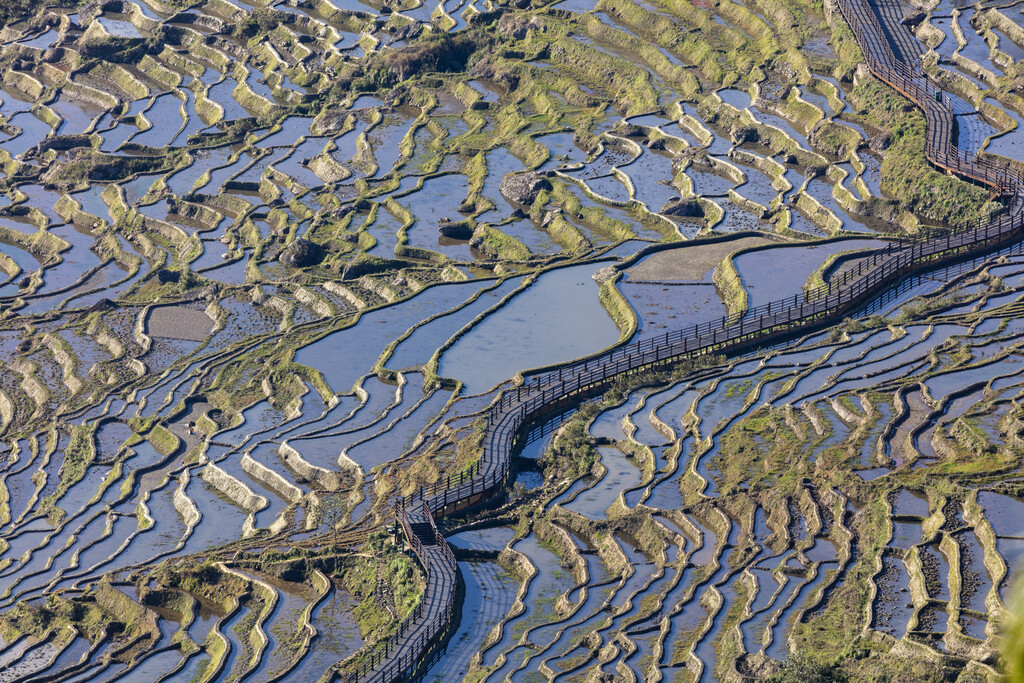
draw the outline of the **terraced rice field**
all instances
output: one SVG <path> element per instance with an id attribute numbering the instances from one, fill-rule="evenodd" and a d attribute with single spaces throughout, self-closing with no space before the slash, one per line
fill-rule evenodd
<path id="1" fill-rule="evenodd" d="M 3 18 L 0 41 L 0 681 L 394 681 L 397 672 L 436 681 L 767 680 L 784 660 L 838 668 L 855 680 L 998 680 L 1001 633 L 1023 554 L 1020 411 L 1024 257 L 1019 246 L 907 279 L 841 323 L 764 347 L 622 379 L 602 395 L 563 407 L 520 437 L 509 481 L 485 501 L 414 529 L 394 503 L 426 486 L 465 479 L 480 456 L 487 407 L 541 371 L 553 372 L 627 342 L 653 340 L 836 281 L 895 238 L 949 230 L 997 210 L 986 189 L 938 172 L 923 160 L 924 116 L 870 73 L 843 17 L 831 3 L 723 2 L 411 2 L 90 0 Z M 1017 5 L 926 3 L 899 42 L 952 100 L 959 148 L 1010 163 L 1021 157 L 1023 21 Z M 440 635 L 423 626 L 447 606 Z"/>

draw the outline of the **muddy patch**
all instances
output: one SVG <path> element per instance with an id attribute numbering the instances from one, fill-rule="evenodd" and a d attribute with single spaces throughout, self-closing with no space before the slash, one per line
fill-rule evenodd
<path id="1" fill-rule="evenodd" d="M 194 341 L 202 341 L 212 332 L 215 322 L 204 311 L 184 306 L 164 306 L 151 309 L 146 321 L 146 330 L 149 335 L 155 338 L 172 339 Z"/>

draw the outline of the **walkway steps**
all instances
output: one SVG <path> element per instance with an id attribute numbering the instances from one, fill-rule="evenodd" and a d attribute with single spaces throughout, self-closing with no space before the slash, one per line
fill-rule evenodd
<path id="1" fill-rule="evenodd" d="M 435 532 L 434 528 L 429 522 L 419 522 L 411 524 L 411 529 L 413 533 L 418 539 L 423 546 L 431 546 L 436 545 Z"/>

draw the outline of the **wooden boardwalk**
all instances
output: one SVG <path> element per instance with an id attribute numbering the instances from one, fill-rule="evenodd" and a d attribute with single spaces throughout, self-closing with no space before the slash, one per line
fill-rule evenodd
<path id="1" fill-rule="evenodd" d="M 925 153 L 929 161 L 940 168 L 988 186 L 994 196 L 1002 197 L 1011 202 L 1019 200 L 1019 189 L 1024 183 L 1024 178 L 1006 166 L 988 158 L 968 154 L 957 148 L 955 117 L 949 97 L 942 94 L 940 87 L 929 82 L 916 63 L 920 50 L 907 28 L 901 24 L 902 12 L 893 0 L 877 0 L 873 6 L 865 0 L 838 0 L 839 7 L 852 29 L 869 68 L 876 77 L 898 90 L 924 111 L 927 120 Z"/>
<path id="2" fill-rule="evenodd" d="M 423 655 L 443 632 L 451 617 L 456 587 L 456 577 L 457 567 L 446 546 L 426 546 L 419 556 L 429 574 L 425 592 L 415 618 L 410 623 L 410 628 L 388 644 L 385 656 L 380 659 L 360 677 L 358 672 L 346 680 L 354 682 L 381 683 L 412 678 L 424 668 Z"/>
<path id="3" fill-rule="evenodd" d="M 895 59 L 909 65 L 915 65 L 922 52 L 921 45 L 905 25 L 901 23 L 904 16 L 903 11 L 899 4 L 898 0 L 873 0 L 868 9 L 876 15 L 886 40 L 889 44 Z"/>
<path id="4" fill-rule="evenodd" d="M 1004 203 L 1005 209 L 995 217 L 937 238 L 899 241 L 880 249 L 831 284 L 728 317 L 613 350 L 529 379 L 521 386 L 504 392 L 488 413 L 481 458 L 471 469 L 442 479 L 399 502 L 396 506 L 407 536 L 428 572 L 428 588 L 421 608 L 409 620 L 409 626 L 372 668 L 347 677 L 348 681 L 370 680 L 379 683 L 414 677 L 427 665 L 417 663 L 446 629 L 450 619 L 455 585 L 456 563 L 432 519 L 486 501 L 504 488 L 517 438 L 530 421 L 562 410 L 606 388 L 611 380 L 622 375 L 664 368 L 685 359 L 748 348 L 837 320 L 855 312 L 873 298 L 913 273 L 983 253 L 1020 239 L 1024 220 L 1024 177 L 991 160 L 964 153 L 955 146 L 956 122 L 949 99 L 915 67 L 920 48 L 901 21 L 902 14 L 894 0 L 876 0 L 874 7 L 865 0 L 837 0 L 842 14 L 851 26 L 871 72 L 917 104 L 927 117 L 925 157 L 935 166 L 984 185 Z M 434 530 L 433 545 L 427 527 Z"/>
<path id="5" fill-rule="evenodd" d="M 388 683 L 392 681 L 412 679 L 423 672 L 430 662 L 424 656 L 445 632 L 452 616 L 457 580 L 457 563 L 450 548 L 438 531 L 429 511 L 423 505 L 408 511 L 400 506 L 396 512 L 406 538 L 422 565 L 426 579 L 424 593 L 418 606 L 402 621 L 396 634 L 377 647 L 377 651 L 355 670 L 333 676 L 333 680 L 340 680 L 346 683 Z"/>

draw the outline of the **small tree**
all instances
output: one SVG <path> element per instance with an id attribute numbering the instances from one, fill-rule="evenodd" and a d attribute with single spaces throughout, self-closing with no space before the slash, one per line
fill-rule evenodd
<path id="1" fill-rule="evenodd" d="M 319 495 L 319 502 L 316 509 L 318 522 L 326 525 L 331 536 L 332 552 L 334 559 L 332 574 L 337 572 L 337 548 L 340 535 L 340 528 L 344 521 L 348 511 L 344 499 L 341 494 L 335 492 L 321 491 Z"/>

